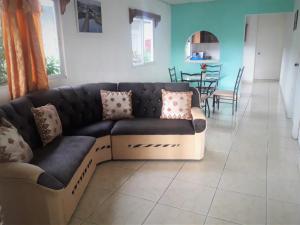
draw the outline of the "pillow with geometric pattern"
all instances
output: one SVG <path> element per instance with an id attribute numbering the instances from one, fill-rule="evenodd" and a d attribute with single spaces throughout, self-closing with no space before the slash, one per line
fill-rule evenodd
<path id="1" fill-rule="evenodd" d="M 33 156 L 32 150 L 31 149 L 29 145 L 25 142 L 23 138 L 18 132 L 18 131 L 12 124 L 2 117 L 1 119 L 0 117 L 0 163 L 13 162 L 21 162 L 26 163 L 30 162 Z"/>
<path id="2" fill-rule="evenodd" d="M 55 106 L 51 104 L 47 104 L 47 105 L 36 108 L 32 108 L 31 110 L 34 116 L 35 122 L 39 132 L 42 141 L 44 146 L 48 144 L 54 140 L 57 137 L 62 135 L 62 124 Z"/>
<path id="3" fill-rule="evenodd" d="M 161 119 L 177 119 L 192 120 L 191 107 L 192 109 L 192 98 L 193 92 L 177 92 L 167 91 L 163 89 L 162 90 L 162 104 L 163 104 L 162 108 Z"/>
<path id="4" fill-rule="evenodd" d="M 111 120 L 128 119 L 133 118 L 132 111 L 132 91 L 126 92 L 115 92 L 111 91 L 101 90 L 100 93 L 102 102 L 103 112 L 103 120 Z"/>

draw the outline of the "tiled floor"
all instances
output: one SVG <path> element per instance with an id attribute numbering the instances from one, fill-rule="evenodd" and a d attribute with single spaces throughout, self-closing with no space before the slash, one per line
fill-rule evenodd
<path id="1" fill-rule="evenodd" d="M 239 110 L 235 117 L 231 117 L 231 110 L 229 105 L 221 105 L 221 111 L 215 114 L 208 120 L 207 145 L 207 152 L 204 161 L 167 162 L 163 161 L 155 162 L 113 162 L 105 163 L 99 166 L 75 213 L 71 222 L 72 225 L 128 224 L 196 224 L 215 225 L 244 224 L 248 225 L 263 224 L 300 225 L 300 175 L 297 163 L 300 153 L 296 142 L 290 138 L 291 122 L 285 118 L 284 110 L 277 83 L 260 82 L 253 85 L 243 85 Z"/>

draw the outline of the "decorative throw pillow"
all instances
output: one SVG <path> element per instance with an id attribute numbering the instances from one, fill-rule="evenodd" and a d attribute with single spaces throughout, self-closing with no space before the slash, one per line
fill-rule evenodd
<path id="1" fill-rule="evenodd" d="M 0 118 L 0 163 L 9 162 L 22 162 L 26 163 L 30 162 L 33 156 L 32 150 L 22 137 L 18 132 L 18 130 L 9 122 L 5 119 L 4 118 Z"/>
<path id="2" fill-rule="evenodd" d="M 40 136 L 44 146 L 48 144 L 56 138 L 62 134 L 62 127 L 60 118 L 54 105 L 48 104 L 47 105 L 37 108 L 33 108 L 31 109 L 34 116 L 35 122 L 37 126 Z"/>
<path id="3" fill-rule="evenodd" d="M 191 109 L 192 101 L 192 97 L 193 93 L 191 92 L 173 92 L 162 89 L 162 102 L 163 102 L 161 118 L 164 119 L 182 119 L 191 120 L 192 118 Z"/>
<path id="4" fill-rule="evenodd" d="M 132 91 L 126 92 L 115 92 L 103 90 L 100 91 L 102 101 L 103 109 L 103 119 L 106 120 L 116 120 L 120 119 L 133 118 L 132 111 Z"/>

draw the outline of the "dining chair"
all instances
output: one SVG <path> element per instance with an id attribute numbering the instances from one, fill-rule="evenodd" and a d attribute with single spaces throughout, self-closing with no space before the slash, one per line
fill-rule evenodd
<path id="1" fill-rule="evenodd" d="M 219 80 L 221 76 L 222 64 L 207 64 L 206 67 L 206 77 L 212 78 L 216 78 L 214 79 Z M 218 80 L 217 82 L 217 87 L 218 85 Z"/>
<path id="2" fill-rule="evenodd" d="M 205 115 L 209 115 L 207 116 L 210 117 L 210 112 L 209 99 L 213 94 L 215 90 L 216 89 L 212 87 L 215 87 L 216 82 L 209 82 L 211 83 L 207 86 L 204 85 L 202 73 L 196 73 L 190 74 L 192 73 L 187 73 L 181 72 L 181 81 L 184 82 L 188 82 L 189 84 L 197 89 L 200 95 L 200 101 L 203 105 L 204 104 Z"/>
<path id="3" fill-rule="evenodd" d="M 170 79 L 172 83 L 174 83 L 178 82 L 176 71 L 175 65 L 173 68 L 168 68 L 169 72 Z"/>
<path id="4" fill-rule="evenodd" d="M 240 68 L 235 82 L 234 89 L 232 90 L 216 90 L 213 94 L 213 112 L 215 112 L 215 105 L 216 103 L 219 111 L 219 109 L 220 103 L 225 103 L 232 104 L 232 116 L 237 111 L 238 103 L 238 98 L 240 85 L 241 81 L 244 71 L 244 67 Z M 221 100 L 225 100 L 223 101 L 221 102 Z"/>

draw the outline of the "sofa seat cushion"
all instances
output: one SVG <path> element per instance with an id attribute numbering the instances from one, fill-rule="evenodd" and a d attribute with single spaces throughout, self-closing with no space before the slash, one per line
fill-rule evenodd
<path id="1" fill-rule="evenodd" d="M 116 122 L 112 130 L 112 135 L 186 135 L 195 134 L 192 122 L 188 120 L 168 120 L 153 118 L 137 118 L 130 120 L 123 120 Z"/>
<path id="2" fill-rule="evenodd" d="M 70 136 L 68 137 L 61 137 L 56 139 L 48 145 L 38 151 L 35 155 L 31 163 L 41 168 L 45 171 L 46 175 L 41 176 L 38 183 L 46 187 L 52 188 L 58 186 L 54 182 L 63 184 L 65 187 L 68 185 L 74 174 L 81 164 L 85 157 L 89 152 L 94 144 L 96 139 L 92 137 L 78 136 Z"/>
<path id="3" fill-rule="evenodd" d="M 111 131 L 112 127 L 113 129 L 114 122 L 109 120 L 105 121 L 103 121 L 91 124 L 92 125 L 85 126 L 81 128 L 75 129 L 72 131 L 71 135 L 78 136 L 88 136 L 98 138 L 108 135 L 110 135 Z"/>

